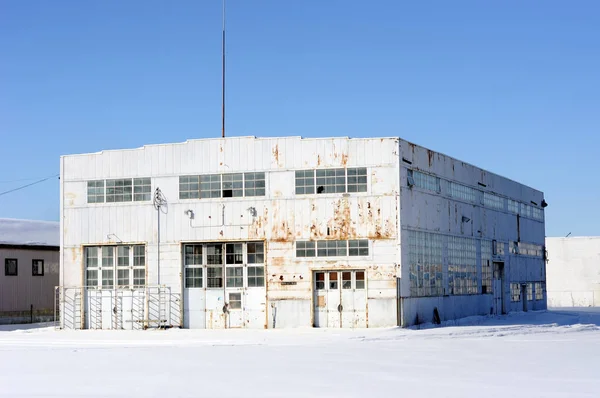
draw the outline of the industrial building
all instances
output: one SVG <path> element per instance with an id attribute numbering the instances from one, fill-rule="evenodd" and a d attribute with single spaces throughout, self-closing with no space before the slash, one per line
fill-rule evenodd
<path id="1" fill-rule="evenodd" d="M 553 237 L 545 238 L 548 252 L 547 273 L 547 301 L 549 307 L 600 307 L 600 237 L 569 237 L 563 238 Z"/>
<path id="2" fill-rule="evenodd" d="M 0 272 L 0 324 L 49 321 L 53 319 L 55 301 L 54 297 L 55 287 L 59 281 L 59 251 L 60 223 L 54 222 L 8 219 L 0 219 L 0 264 L 4 265 L 4 270 Z"/>
<path id="3" fill-rule="evenodd" d="M 544 196 L 542 192 L 398 138 L 271 138 L 237 137 L 199 140 L 61 157 L 60 178 L 61 206 L 61 266 L 58 321 L 63 329 L 130 329 L 156 327 L 215 328 L 281 328 L 304 327 L 350 328 L 408 326 L 469 316 L 546 309 Z"/>

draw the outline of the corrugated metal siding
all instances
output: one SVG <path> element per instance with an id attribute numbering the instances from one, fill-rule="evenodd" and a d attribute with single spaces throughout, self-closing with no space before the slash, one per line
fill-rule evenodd
<path id="1" fill-rule="evenodd" d="M 59 251 L 10 250 L 0 248 L 0 301 L 0 312 L 21 311 L 29 311 L 32 304 L 35 310 L 52 310 L 54 306 L 54 288 L 59 282 Z M 18 276 L 6 276 L 4 267 L 6 258 L 16 258 L 18 262 Z M 44 276 L 32 276 L 32 259 L 39 259 L 44 260 Z"/>

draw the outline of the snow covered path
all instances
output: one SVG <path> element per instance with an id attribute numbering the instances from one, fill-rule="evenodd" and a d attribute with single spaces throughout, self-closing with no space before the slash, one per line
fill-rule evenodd
<path id="1" fill-rule="evenodd" d="M 468 318 L 448 327 L 419 330 L 385 329 L 341 330 L 255 330 L 79 331 L 57 331 L 50 327 L 0 326 L 0 397 L 342 397 L 509 397 L 597 397 L 600 390 L 600 311 L 567 310 L 512 315 L 499 318 Z"/>

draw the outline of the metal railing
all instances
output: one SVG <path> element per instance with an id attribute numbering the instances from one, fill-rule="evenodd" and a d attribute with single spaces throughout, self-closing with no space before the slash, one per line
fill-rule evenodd
<path id="1" fill-rule="evenodd" d="M 166 286 L 147 286 L 130 289 L 99 289 L 95 287 L 77 286 L 71 287 L 55 286 L 54 323 L 56 329 L 103 329 L 107 330 L 181 327 L 182 314 L 181 295 L 177 293 L 172 293 L 171 288 Z"/>

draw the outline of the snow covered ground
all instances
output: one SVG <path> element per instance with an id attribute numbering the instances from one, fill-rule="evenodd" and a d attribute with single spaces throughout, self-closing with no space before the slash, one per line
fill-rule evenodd
<path id="1" fill-rule="evenodd" d="M 306 329 L 296 330 L 215 330 L 81 331 L 60 331 L 38 325 L 0 326 L 0 397 L 334 397 L 600 397 L 600 310 L 581 310 L 577 309 L 517 314 L 497 318 L 479 317 L 466 319 L 443 328 L 430 326 L 417 330 L 389 329 L 335 330 Z"/>

